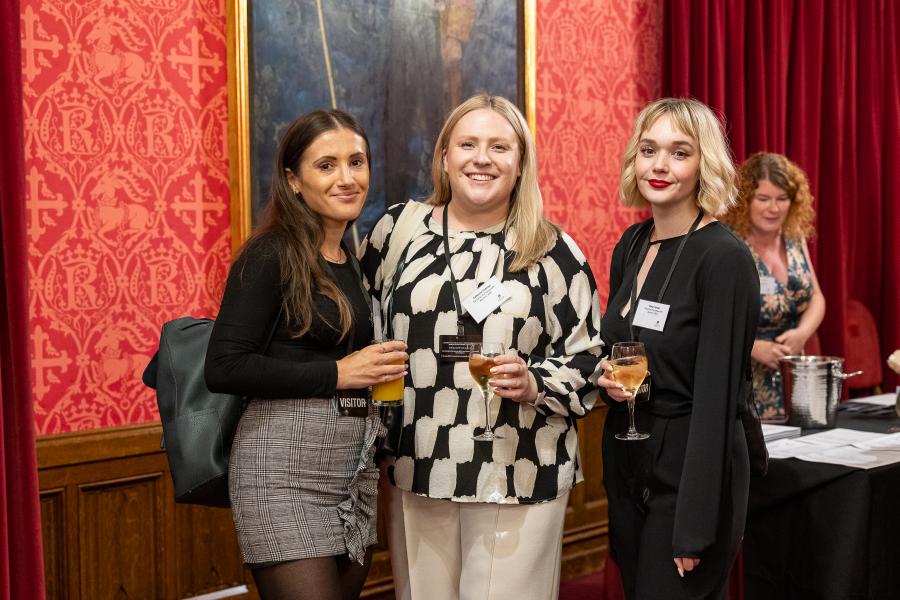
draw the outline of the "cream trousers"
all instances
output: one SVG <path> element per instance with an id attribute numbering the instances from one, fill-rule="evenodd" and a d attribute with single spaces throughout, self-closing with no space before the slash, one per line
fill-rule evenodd
<path id="1" fill-rule="evenodd" d="M 568 493 L 554 500 L 539 504 L 519 505 L 455 502 L 418 496 L 387 484 L 382 486 L 381 502 L 388 502 L 388 534 L 396 597 L 401 600 L 556 600 L 559 588 L 562 534 Z"/>

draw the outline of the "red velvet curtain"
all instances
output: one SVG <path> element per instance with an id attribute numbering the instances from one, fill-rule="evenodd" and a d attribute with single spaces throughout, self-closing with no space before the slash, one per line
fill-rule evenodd
<path id="1" fill-rule="evenodd" d="M 736 160 L 740 161 L 754 151 L 771 151 L 786 154 L 807 172 L 816 201 L 816 236 L 809 245 L 827 304 L 826 317 L 819 330 L 823 353 L 846 357 L 845 302 L 856 298 L 869 308 L 878 323 L 882 359 L 900 346 L 900 213 L 896 197 L 900 183 L 900 100 L 898 25 L 900 14 L 896 0 L 666 0 L 663 51 L 663 94 L 675 96 L 692 96 L 707 103 L 724 115 Z M 885 367 L 884 389 L 893 390 L 899 379 Z"/>
<path id="2" fill-rule="evenodd" d="M 20 45 L 20 0 L 0 1 L 0 104 L 0 148 L 4 149 L 0 169 L 0 265 L 4 283 L 0 291 L 0 425 L 0 600 L 41 599 L 45 597 L 33 414 L 28 353 L 28 333 L 24 166 L 23 139 L 23 114 Z"/>

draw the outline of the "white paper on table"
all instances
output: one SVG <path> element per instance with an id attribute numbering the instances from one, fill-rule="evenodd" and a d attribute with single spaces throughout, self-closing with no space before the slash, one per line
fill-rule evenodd
<path id="1" fill-rule="evenodd" d="M 775 459 L 794 458 L 798 458 L 803 454 L 821 452 L 821 448 L 814 445 L 806 444 L 802 443 L 799 438 L 794 438 L 790 439 L 780 439 L 765 443 L 770 458 Z"/>
<path id="2" fill-rule="evenodd" d="M 776 440 L 784 438 L 799 437 L 801 434 L 801 427 L 763 423 L 761 426 L 764 439 L 767 443 Z"/>
<path id="3" fill-rule="evenodd" d="M 885 435 L 881 433 L 861 431 L 842 428 L 836 428 L 818 433 L 807 435 L 798 439 L 799 442 L 811 445 L 826 447 L 837 447 L 872 440 Z"/>
<path id="4" fill-rule="evenodd" d="M 796 458 L 810 462 L 833 464 L 862 469 L 868 469 L 900 462 L 900 453 L 892 451 L 876 450 L 865 450 L 847 445 L 799 455 Z"/>
<path id="5" fill-rule="evenodd" d="M 896 394 L 882 394 L 871 396 L 851 399 L 850 402 L 857 403 L 871 404 L 881 406 L 894 406 L 896 402 Z"/>
<path id="6" fill-rule="evenodd" d="M 900 452 L 900 433 L 894 433 L 892 434 L 884 435 L 867 441 L 859 442 L 852 444 L 854 447 L 865 450 L 870 449 L 879 450 Z"/>

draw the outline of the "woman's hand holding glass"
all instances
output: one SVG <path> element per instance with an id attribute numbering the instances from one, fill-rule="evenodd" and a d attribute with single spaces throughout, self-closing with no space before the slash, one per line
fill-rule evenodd
<path id="1" fill-rule="evenodd" d="M 491 378 L 496 359 L 504 354 L 504 348 L 502 344 L 486 342 L 471 344 L 468 362 L 469 371 L 483 398 L 485 410 L 485 431 L 478 435 L 474 435 L 472 439 L 479 441 L 492 441 L 496 439 L 503 439 L 503 436 L 494 433 L 491 426 L 491 403 L 493 395 L 493 389 L 489 382 Z"/>
<path id="2" fill-rule="evenodd" d="M 491 370 L 492 377 L 489 382 L 494 392 L 497 396 L 517 402 L 533 402 L 537 399 L 538 387 L 534 376 L 527 367 L 527 363 L 519 355 L 510 353 L 494 357 L 495 366 Z"/>
<path id="3" fill-rule="evenodd" d="M 598 380 L 598 385 L 605 388 L 612 399 L 616 401 L 627 401 L 628 405 L 629 419 L 628 431 L 615 434 L 616 439 L 631 441 L 643 440 L 649 437 L 649 433 L 639 432 L 635 429 L 634 410 L 635 397 L 638 389 L 648 373 L 646 352 L 642 343 L 638 342 L 622 342 L 613 344 L 610 359 L 601 361 L 601 365 L 604 370 L 602 375 Z"/>
<path id="4" fill-rule="evenodd" d="M 408 368 L 406 362 L 409 357 L 406 351 L 406 344 L 400 341 L 389 341 L 372 344 L 348 355 L 337 361 L 338 374 L 337 381 L 337 389 L 350 389 L 361 388 L 405 377 Z"/>
<path id="5" fill-rule="evenodd" d="M 624 402 L 631 399 L 632 395 L 626 391 L 624 385 L 617 381 L 614 376 L 612 363 L 608 359 L 603 359 L 600 363 L 602 373 L 596 382 L 599 386 L 605 389 L 608 395 L 613 401 L 620 402 Z"/>

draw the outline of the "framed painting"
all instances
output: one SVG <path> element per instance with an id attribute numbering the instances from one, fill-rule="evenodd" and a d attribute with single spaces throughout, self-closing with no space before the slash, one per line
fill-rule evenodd
<path id="1" fill-rule="evenodd" d="M 353 230 L 354 243 L 363 237 L 388 206 L 412 198 L 423 198 L 431 192 L 430 166 L 434 142 L 447 114 L 462 101 L 479 91 L 502 95 L 518 103 L 534 132 L 535 0 L 277 0 L 253 3 L 246 0 L 228 0 L 229 96 L 229 145 L 231 168 L 232 244 L 237 249 L 258 220 L 267 199 L 275 154 L 282 131 L 294 118 L 310 110 L 335 107 L 354 115 L 368 132 L 372 155 L 372 175 L 367 203 Z"/>

